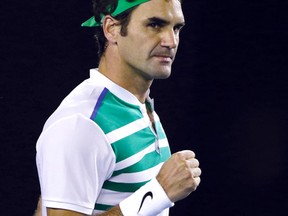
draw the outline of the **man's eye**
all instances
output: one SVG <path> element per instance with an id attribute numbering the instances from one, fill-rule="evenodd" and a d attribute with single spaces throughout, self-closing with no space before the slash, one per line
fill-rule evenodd
<path id="1" fill-rule="evenodd" d="M 149 23 L 148 26 L 156 29 L 162 27 L 157 23 Z"/>
<path id="2" fill-rule="evenodd" d="M 180 32 L 183 27 L 183 25 L 178 25 L 174 27 L 174 31 L 176 32 Z"/>

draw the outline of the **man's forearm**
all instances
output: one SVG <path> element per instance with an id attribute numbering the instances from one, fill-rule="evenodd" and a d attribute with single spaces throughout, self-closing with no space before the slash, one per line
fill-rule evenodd
<path id="1" fill-rule="evenodd" d="M 101 216 L 123 216 L 123 215 L 119 206 L 120 205 L 118 205 L 105 212 L 98 215 Z M 37 207 L 33 216 L 42 216 L 42 205 L 41 198 L 40 196 Z M 62 216 L 64 214 L 69 216 L 69 211 L 66 211 L 53 209 L 53 214 L 56 215 Z M 48 216 L 51 212 L 48 211 Z M 73 214 L 74 215 L 75 215 L 74 211 Z M 71 210 L 70 213 L 72 214 Z"/>
<path id="2" fill-rule="evenodd" d="M 118 204 L 117 206 L 116 206 L 112 208 L 106 212 L 101 214 L 98 215 L 100 216 L 123 216 L 123 215 L 119 206 Z"/>

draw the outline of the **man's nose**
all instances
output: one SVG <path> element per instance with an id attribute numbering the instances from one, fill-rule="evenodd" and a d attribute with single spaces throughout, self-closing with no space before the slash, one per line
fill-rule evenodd
<path id="1" fill-rule="evenodd" d="M 163 31 L 163 35 L 161 41 L 161 46 L 171 48 L 169 49 L 177 48 L 179 40 L 179 35 L 173 30 L 175 29 L 168 30 L 164 32 Z"/>

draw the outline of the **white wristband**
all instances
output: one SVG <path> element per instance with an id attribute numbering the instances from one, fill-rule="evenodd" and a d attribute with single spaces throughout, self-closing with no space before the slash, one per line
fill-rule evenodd
<path id="1" fill-rule="evenodd" d="M 136 191 L 131 195 L 127 198 L 120 202 L 119 206 L 120 206 L 121 211 L 124 216 L 154 216 L 161 213 L 164 210 L 174 205 L 175 204 L 171 202 L 166 193 L 162 187 L 156 179 L 157 178 L 153 178 L 153 179 Z"/>

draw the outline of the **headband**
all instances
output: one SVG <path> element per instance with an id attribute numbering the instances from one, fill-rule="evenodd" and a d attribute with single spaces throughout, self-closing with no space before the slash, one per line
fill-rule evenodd
<path id="1" fill-rule="evenodd" d="M 114 17 L 122 13 L 131 8 L 141 4 L 150 1 L 148 0 L 135 0 L 131 2 L 127 0 L 118 0 L 118 3 L 116 8 L 114 12 L 110 13 L 112 14 L 110 15 Z M 83 23 L 82 24 L 81 26 L 86 27 L 94 27 L 101 26 L 102 24 L 103 19 L 105 15 L 103 14 L 101 14 L 101 20 L 100 22 L 96 22 L 94 16 L 89 19 Z"/>

